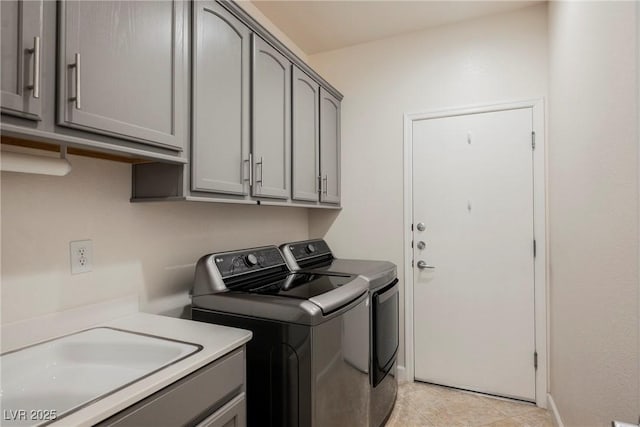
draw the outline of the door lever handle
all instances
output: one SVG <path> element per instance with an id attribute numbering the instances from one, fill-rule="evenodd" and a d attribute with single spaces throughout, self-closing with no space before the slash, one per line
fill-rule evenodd
<path id="1" fill-rule="evenodd" d="M 420 269 L 435 269 L 435 266 L 433 266 L 426 264 L 426 262 L 422 260 L 419 260 L 417 263 L 417 267 Z"/>

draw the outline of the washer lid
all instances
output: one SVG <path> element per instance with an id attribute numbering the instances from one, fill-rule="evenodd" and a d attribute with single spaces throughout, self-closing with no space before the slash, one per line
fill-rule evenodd
<path id="1" fill-rule="evenodd" d="M 288 274 L 285 278 L 268 282 L 250 284 L 242 286 L 234 286 L 228 293 L 245 293 L 303 300 L 308 301 L 319 307 L 325 316 L 353 301 L 368 290 L 368 286 L 354 275 L 342 274 L 324 274 L 301 272 Z"/>
<path id="2" fill-rule="evenodd" d="M 342 315 L 363 302 L 368 298 L 369 283 L 361 277 L 355 277 L 353 280 L 333 290 L 309 299 L 291 298 L 278 295 L 261 294 L 227 290 L 219 293 L 195 296 L 192 299 L 192 310 L 212 311 L 222 314 L 245 316 L 249 318 L 271 320 L 310 326 L 318 325 Z"/>
<path id="3" fill-rule="evenodd" d="M 302 272 L 288 274 L 284 278 L 272 281 L 268 283 L 252 283 L 244 285 L 238 285 L 231 288 L 231 292 L 243 292 L 277 296 L 301 299 L 310 299 L 317 296 L 334 290 L 352 281 L 356 277 L 348 274 L 322 274 Z"/>
<path id="4" fill-rule="evenodd" d="M 312 271 L 318 272 L 323 274 L 346 273 L 358 275 L 369 281 L 371 289 L 377 289 L 382 286 L 386 286 L 397 277 L 397 269 L 396 265 L 388 261 L 366 260 L 343 259 L 337 258 L 325 267 L 319 268 L 314 268 Z"/>

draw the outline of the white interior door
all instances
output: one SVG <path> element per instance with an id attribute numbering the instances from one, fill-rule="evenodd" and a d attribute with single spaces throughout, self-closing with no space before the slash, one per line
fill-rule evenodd
<path id="1" fill-rule="evenodd" d="M 414 319 L 415 379 L 428 382 L 499 395 L 535 401 L 535 384 L 534 249 L 532 117 L 532 108 L 517 109 L 420 120 L 413 123 Z"/>

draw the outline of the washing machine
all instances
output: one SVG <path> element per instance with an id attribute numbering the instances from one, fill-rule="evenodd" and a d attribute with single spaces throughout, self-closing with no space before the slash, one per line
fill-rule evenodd
<path id="1" fill-rule="evenodd" d="M 356 275 L 366 280 L 369 285 L 369 335 L 370 339 L 369 382 L 370 389 L 369 422 L 370 427 L 380 427 L 386 422 L 394 406 L 397 393 L 397 354 L 399 346 L 399 287 L 396 264 L 386 261 L 347 259 L 336 258 L 327 243 L 321 239 L 285 243 L 279 247 L 290 269 L 296 271 L 323 274 L 347 274 Z"/>

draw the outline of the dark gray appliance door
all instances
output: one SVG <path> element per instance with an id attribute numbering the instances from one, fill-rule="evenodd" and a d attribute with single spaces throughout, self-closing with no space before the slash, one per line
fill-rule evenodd
<path id="1" fill-rule="evenodd" d="M 194 308 L 191 315 L 194 320 L 251 330 L 253 334 L 252 340 L 247 343 L 247 425 L 251 427 L 313 427 L 311 404 L 312 389 L 311 380 L 311 327 L 283 322 Z"/>
<path id="2" fill-rule="evenodd" d="M 399 343 L 399 332 L 398 327 L 399 319 L 398 282 L 397 279 L 389 285 L 372 294 L 372 312 L 373 332 L 372 336 L 373 342 L 373 351 L 372 376 L 373 386 L 376 387 L 390 371 L 396 359 Z"/>
<path id="3" fill-rule="evenodd" d="M 361 303 L 342 315 L 312 328 L 312 345 L 313 405 L 312 410 L 314 427 L 353 426 L 367 426 L 369 422 L 369 384 L 367 368 L 369 356 L 369 313 L 368 300 L 363 300 Z"/>

